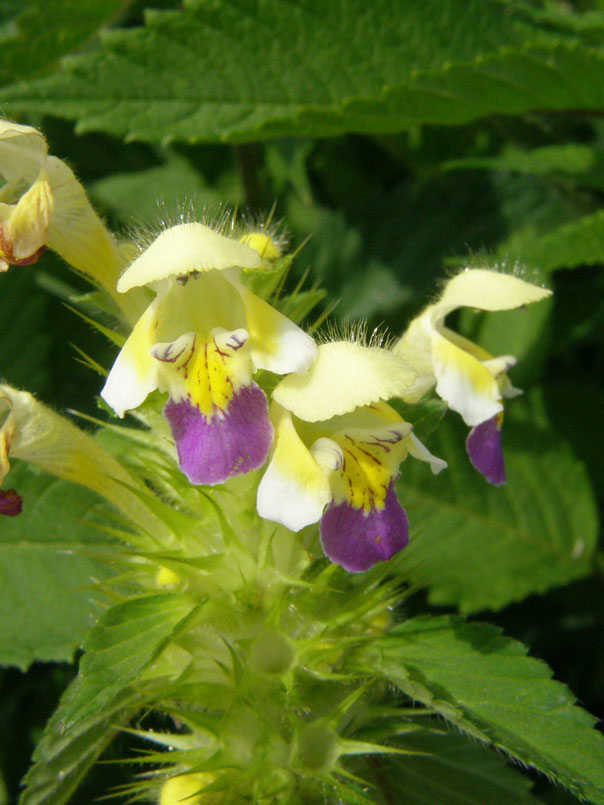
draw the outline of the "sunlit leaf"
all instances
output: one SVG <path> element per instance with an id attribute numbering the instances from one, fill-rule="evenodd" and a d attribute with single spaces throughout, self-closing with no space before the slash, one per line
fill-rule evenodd
<path id="1" fill-rule="evenodd" d="M 346 132 L 395 132 L 423 123 L 457 124 L 495 113 L 513 114 L 538 109 L 600 109 L 604 98 L 604 55 L 580 41 L 580 31 L 551 31 L 517 5 L 485 0 L 424 0 L 401 4 L 391 0 L 369 3 L 353 0 L 325 4 L 315 0 L 255 3 L 245 0 L 202 2 L 190 0 L 182 11 L 148 11 L 145 27 L 105 32 L 99 49 L 68 60 L 60 74 L 6 89 L 2 96 L 10 114 L 33 110 L 78 120 L 79 131 L 97 130 L 146 141 L 179 140 L 240 142 L 289 134 L 323 136 Z"/>
<path id="2" fill-rule="evenodd" d="M 101 528 L 111 523 L 103 514 L 107 505 L 89 490 L 44 474 L 35 474 L 25 465 L 16 463 L 2 486 L 17 488 L 23 497 L 23 512 L 14 518 L 3 517 L 1 522 L 0 561 L 0 662 L 26 669 L 34 660 L 49 661 L 70 661 L 100 609 L 102 595 L 95 587 L 110 573 L 110 566 L 86 555 L 86 551 L 107 554 L 112 542 Z"/>
<path id="3" fill-rule="evenodd" d="M 565 686 L 551 679 L 551 671 L 545 664 L 527 656 L 525 647 L 518 642 L 502 636 L 498 629 L 487 624 L 463 622 L 462 618 L 421 616 L 408 621 L 392 630 L 390 634 L 367 652 L 368 662 L 409 696 L 431 706 L 463 730 L 501 749 L 520 762 L 535 767 L 571 790 L 575 795 L 595 803 L 604 803 L 604 736 L 594 729 L 596 719 L 574 704 L 575 698 Z"/>
<path id="4" fill-rule="evenodd" d="M 114 606 L 103 613 L 83 644 L 84 654 L 80 663 L 81 684 L 72 699 L 62 712 L 67 730 L 92 713 L 100 711 L 131 683 L 138 679 L 141 673 L 159 654 L 178 630 L 188 620 L 195 608 L 193 602 L 186 596 L 168 593 L 159 593 L 134 598 Z"/>

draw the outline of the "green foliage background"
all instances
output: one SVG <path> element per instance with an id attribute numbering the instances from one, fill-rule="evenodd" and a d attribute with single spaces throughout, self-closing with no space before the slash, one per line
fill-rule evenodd
<path id="1" fill-rule="evenodd" d="M 436 480 L 422 467 L 404 465 L 399 491 L 412 523 L 413 543 L 395 562 L 418 586 L 409 607 L 443 614 L 437 651 L 458 656 L 462 641 L 497 639 L 454 620 L 456 611 L 490 621 L 530 647 L 596 716 L 604 716 L 604 562 L 596 544 L 604 490 L 602 407 L 604 356 L 604 4 L 596 0 L 580 2 L 493 0 L 188 0 L 151 3 L 96 0 L 4 3 L 0 9 L 0 109 L 5 116 L 43 128 L 52 153 L 68 160 L 109 222 L 116 228 L 175 220 L 183 207 L 212 210 L 221 201 L 256 213 L 273 207 L 294 245 L 306 241 L 292 268 L 292 283 L 306 271 L 339 301 L 333 315 L 342 321 L 364 317 L 397 333 L 428 299 L 442 273 L 457 265 L 520 265 L 528 279 L 545 282 L 555 291 L 551 303 L 493 316 L 463 310 L 456 319 L 461 331 L 496 353 L 520 358 L 512 378 L 527 394 L 509 405 L 504 434 L 509 483 L 504 489 L 487 488 L 466 463 L 462 428 L 451 414 L 433 431 L 441 410 L 426 410 L 415 428 L 451 468 Z M 48 507 L 0 526 L 0 603 L 11 621 L 0 637 L 0 660 L 21 670 L 3 670 L 0 751 L 7 792 L 0 802 L 12 802 L 37 736 L 73 670 L 39 662 L 72 662 L 84 628 L 98 612 L 78 584 L 107 540 L 99 528 L 88 558 L 57 565 L 50 557 L 77 539 L 90 499 L 71 488 L 60 498 L 73 514 L 73 532 L 59 534 L 47 527 Z M 0 373 L 9 383 L 29 389 L 61 411 L 68 407 L 94 414 L 100 378 L 81 365 L 64 338 L 108 366 L 114 349 L 62 304 L 84 286 L 47 253 L 35 266 L 0 275 Z M 446 753 L 439 755 L 449 782 L 448 758 L 462 757 L 462 789 L 488 776 L 467 740 L 451 733 Z M 406 801 L 455 801 L 430 789 L 434 774 L 415 758 L 416 784 L 407 788 L 403 771 L 392 781 Z M 528 794 L 521 776 L 508 777 L 497 760 L 498 802 L 521 802 Z M 44 477 L 25 479 L 19 485 L 52 503 L 60 492 Z M 546 802 L 577 801 L 539 778 L 537 797 Z M 604 802 L 601 780 L 582 792 L 592 801 Z M 95 778 L 73 802 L 87 803 L 98 790 Z M 423 701 L 416 678 L 402 688 Z M 21 622 L 11 613 L 22 595 Z M 544 745 L 543 769 L 548 770 L 550 747 Z M 174 623 L 185 615 L 174 600 Z M 473 728 L 487 717 L 477 709 Z M 57 584 L 72 594 L 51 593 Z M 502 736 L 510 726 L 501 715 Z"/>

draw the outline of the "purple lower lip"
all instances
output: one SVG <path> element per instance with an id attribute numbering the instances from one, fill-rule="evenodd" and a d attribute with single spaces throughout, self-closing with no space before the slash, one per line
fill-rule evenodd
<path id="1" fill-rule="evenodd" d="M 505 470 L 501 442 L 501 432 L 498 421 L 498 416 L 496 415 L 471 429 L 466 440 L 466 449 L 471 463 L 485 478 L 489 483 L 498 486 L 506 482 Z"/>
<path id="2" fill-rule="evenodd" d="M 268 407 L 265 395 L 254 382 L 235 393 L 224 410 L 215 410 L 211 417 L 207 418 L 187 400 L 174 401 L 170 399 L 164 407 L 163 412 L 169 424 L 177 449 L 180 469 L 193 484 L 213 485 L 224 482 L 230 477 L 243 474 L 260 467 L 266 459 L 272 440 L 273 431 L 268 416 Z"/>
<path id="3" fill-rule="evenodd" d="M 332 561 L 350 572 L 360 572 L 370 569 L 377 561 L 385 561 L 403 548 L 408 544 L 408 522 L 406 514 L 395 493 L 391 482 L 385 497 L 385 506 L 381 509 L 371 509 L 366 512 L 347 503 L 330 504 L 323 514 L 320 525 L 321 541 L 325 555 Z"/>

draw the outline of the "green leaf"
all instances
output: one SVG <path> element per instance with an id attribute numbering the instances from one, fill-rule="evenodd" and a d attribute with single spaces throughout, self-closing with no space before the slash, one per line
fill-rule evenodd
<path id="1" fill-rule="evenodd" d="M 95 494 L 79 486 L 42 474 L 33 474 L 27 465 L 16 462 L 2 486 L 17 489 L 23 496 L 23 512 L 14 518 L 3 517 L 0 525 L 2 537 L 0 544 L 0 663 L 14 665 L 24 670 L 34 661 L 71 661 L 100 605 L 101 595 L 95 588 L 99 581 L 108 577 L 109 567 L 85 553 L 111 552 L 111 539 L 100 529 L 109 522 L 102 516 L 107 506 Z"/>
<path id="2" fill-rule="evenodd" d="M 81 685 L 63 712 L 63 718 L 67 729 L 94 712 L 101 710 L 128 686 L 137 680 L 142 672 L 161 652 L 197 610 L 191 599 L 183 595 L 172 593 L 160 593 L 134 598 L 111 607 L 100 617 L 98 623 L 91 631 L 83 645 L 84 653 L 80 663 Z"/>
<path id="3" fill-rule="evenodd" d="M 525 264 L 536 267 L 544 271 L 551 271 L 558 268 L 572 268 L 582 265 L 590 265 L 604 263 L 604 212 L 600 210 L 554 229 L 540 236 L 536 236 L 530 231 L 523 237 L 517 238 L 513 243 L 513 255 L 510 249 L 506 249 L 507 255 L 520 259 Z"/>
<path id="4" fill-rule="evenodd" d="M 285 135 L 329 136 L 347 132 L 396 132 L 424 123 L 457 124 L 495 113 L 516 114 L 535 109 L 601 109 L 604 98 L 604 56 L 584 42 L 579 31 L 553 31 L 531 18 L 520 5 L 489 0 L 415 0 L 402 4 L 394 0 L 344 0 L 326 4 L 316 0 L 266 0 L 260 4 L 251 0 L 189 1 L 182 11 L 148 11 L 145 27 L 103 33 L 100 49 L 65 60 L 63 73 L 2 90 L 8 114 L 46 113 L 78 120 L 78 132 L 96 130 L 145 141 L 179 140 L 240 142 Z"/>
<path id="5" fill-rule="evenodd" d="M 586 172 L 593 167 L 596 161 L 596 153 L 591 147 L 577 143 L 570 143 L 562 145 L 549 145 L 527 150 L 521 150 L 512 146 L 507 146 L 500 155 L 492 157 L 470 157 L 447 161 L 441 164 L 442 170 L 465 169 L 475 168 L 533 174 L 566 173 L 573 174 Z"/>
<path id="6" fill-rule="evenodd" d="M 597 516 L 587 472 L 558 434 L 549 427 L 537 399 L 510 401 L 502 433 L 508 481 L 503 487 L 492 487 L 471 466 L 464 449 L 464 441 L 468 430 L 452 411 L 439 426 L 428 444 L 432 452 L 448 461 L 449 468 L 436 477 L 417 462 L 406 461 L 401 470 L 399 497 L 409 516 L 411 544 L 393 560 L 399 572 L 416 584 L 428 586 L 430 602 L 440 605 L 454 605 L 464 612 L 499 608 L 509 603 L 590 573 L 597 532 Z"/>
<path id="7" fill-rule="evenodd" d="M 565 686 L 551 679 L 551 672 L 545 664 L 526 655 L 526 648 L 519 642 L 503 637 L 498 629 L 486 624 L 464 622 L 461 618 L 422 616 L 408 621 L 395 629 L 366 652 L 365 661 L 411 697 L 429 705 L 461 728 L 503 750 L 520 762 L 535 767 L 568 788 L 577 796 L 595 803 L 604 803 L 604 737 L 593 728 L 596 720 L 585 711 L 574 705 L 574 696 Z"/>
<path id="8" fill-rule="evenodd" d="M 164 164 L 133 173 L 118 173 L 96 181 L 90 187 L 91 196 L 100 201 L 124 222 L 130 223 L 134 220 L 154 225 L 160 218 L 177 221 L 185 203 L 196 210 L 217 209 L 222 204 L 228 203 L 235 204 L 241 195 L 234 173 L 227 176 L 217 187 L 211 188 L 205 183 L 202 176 L 182 157 L 173 153 Z"/>
<path id="9" fill-rule="evenodd" d="M 68 731 L 64 731 L 64 713 L 81 686 L 81 679 L 76 679 L 64 694 L 58 708 L 49 721 L 33 755 L 33 764 L 24 778 L 24 789 L 19 800 L 19 805 L 63 805 L 69 798 L 97 758 L 116 735 L 116 727 L 127 722 L 137 708 L 138 701 L 137 694 L 130 691 L 125 692 L 114 699 L 111 705 L 89 715 Z"/>
<path id="10" fill-rule="evenodd" d="M 53 338 L 47 331 L 47 321 L 49 314 L 48 300 L 36 285 L 35 275 L 30 271 L 14 269 L 0 276 L 0 297 L 2 301 L 0 308 L 0 377 L 7 382 L 19 388 L 26 387 L 33 393 L 45 392 L 50 384 L 50 373 L 47 367 Z M 15 358 L 18 345 L 18 360 Z"/>
<path id="11" fill-rule="evenodd" d="M 479 314 L 467 308 L 459 311 L 459 331 L 484 348 L 492 354 L 505 355 L 514 355 L 519 362 L 513 369 L 514 384 L 522 388 L 536 383 L 541 379 L 544 366 L 548 358 L 551 335 L 551 321 L 554 298 L 550 297 L 538 304 L 519 309 Z M 541 278 L 526 271 L 526 279 L 541 285 Z"/>
<path id="12" fill-rule="evenodd" d="M 53 0 L 52 4 L 43 0 L 31 0 L 26 5 L 20 0 L 3 4 L 2 21 L 5 34 L 2 38 L 2 62 L 0 66 L 0 83 L 7 83 L 47 71 L 64 55 L 81 46 L 95 34 L 98 28 L 110 21 L 129 4 L 129 0 Z M 5 12 L 4 5 L 9 14 L 14 15 L 12 19 Z"/>
<path id="13" fill-rule="evenodd" d="M 410 754 L 400 759 L 378 763 L 386 776 L 393 802 L 403 802 L 407 805 L 426 805 L 433 802 L 439 805 L 484 805 L 491 802 L 500 805 L 525 805 L 537 802 L 530 794 L 531 782 L 528 778 L 510 767 L 502 756 L 482 744 L 469 740 L 464 736 L 448 731 L 443 733 L 441 724 L 435 724 L 433 731 L 419 730 L 403 736 L 397 740 L 397 746 L 404 750 L 423 754 Z M 368 770 L 365 779 L 372 773 Z"/>

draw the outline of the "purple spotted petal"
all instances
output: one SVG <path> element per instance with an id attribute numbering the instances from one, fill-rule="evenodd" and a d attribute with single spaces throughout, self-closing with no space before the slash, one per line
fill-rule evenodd
<path id="1" fill-rule="evenodd" d="M 15 516 L 21 513 L 22 509 L 22 498 L 17 491 L 13 489 L 5 490 L 0 490 L 0 515 L 11 516 Z"/>
<path id="2" fill-rule="evenodd" d="M 498 486 L 504 484 L 506 480 L 503 456 L 501 445 L 501 434 L 497 415 L 471 429 L 466 440 L 466 449 L 472 465 L 482 474 L 489 483 Z"/>
<path id="3" fill-rule="evenodd" d="M 332 561 L 350 572 L 361 572 L 369 569 L 378 561 L 385 561 L 408 544 L 408 521 L 404 510 L 398 501 L 391 482 L 385 498 L 385 506 L 381 510 L 373 509 L 366 513 L 362 508 L 356 508 L 347 503 L 335 504 L 331 503 L 324 512 L 320 525 L 320 536 L 325 555 Z"/>
<path id="4" fill-rule="evenodd" d="M 177 449 L 180 469 L 193 484 L 212 485 L 226 481 L 229 477 L 246 473 L 260 467 L 265 461 L 271 444 L 273 431 L 268 416 L 267 399 L 256 383 L 241 388 L 233 397 L 225 410 L 208 419 L 194 406 L 186 400 L 176 402 L 170 399 L 164 407 L 163 411 L 169 423 Z"/>

